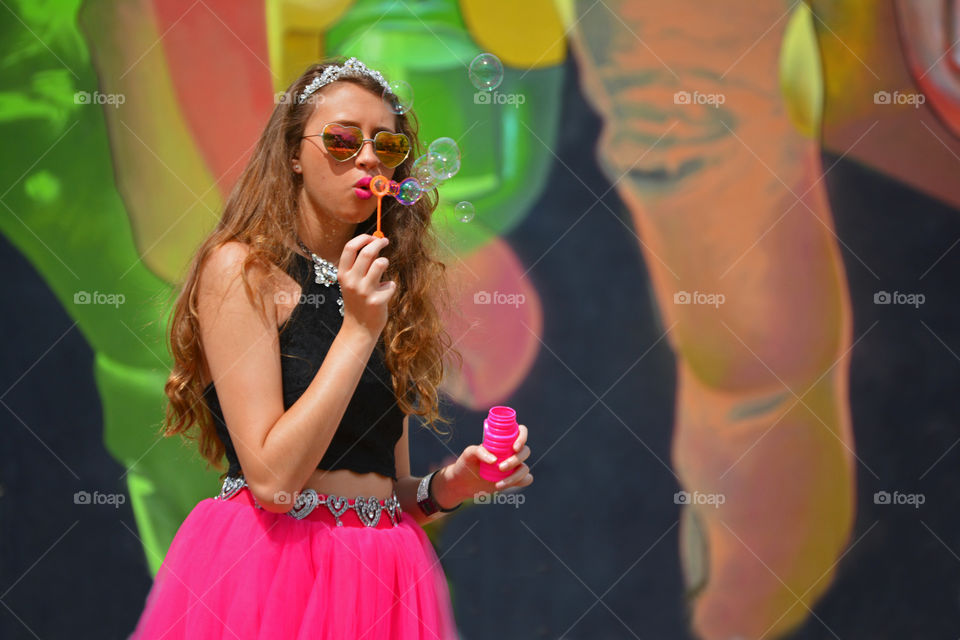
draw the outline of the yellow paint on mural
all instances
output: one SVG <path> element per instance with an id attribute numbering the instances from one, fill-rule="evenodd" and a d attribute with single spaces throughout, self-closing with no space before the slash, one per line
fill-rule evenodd
<path id="1" fill-rule="evenodd" d="M 461 12 L 470 33 L 480 48 L 498 56 L 504 65 L 517 68 L 532 69 L 555 66 L 565 59 L 567 40 L 560 14 L 552 0 L 527 0 L 520 2 L 509 0 L 460 0 Z"/>
<path id="2" fill-rule="evenodd" d="M 810 139 L 819 140 L 823 100 L 823 81 L 822 68 L 813 15 L 808 5 L 802 2 L 794 11 L 784 32 L 780 55 L 780 84 L 789 117 L 800 133 Z"/>
<path id="3" fill-rule="evenodd" d="M 282 91 L 309 65 L 324 57 L 324 33 L 344 15 L 355 0 L 265 0 L 268 47 L 271 66 L 275 72 L 275 91 Z"/>

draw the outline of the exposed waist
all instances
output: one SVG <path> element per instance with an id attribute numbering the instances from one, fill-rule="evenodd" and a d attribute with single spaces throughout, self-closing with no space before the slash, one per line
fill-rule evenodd
<path id="1" fill-rule="evenodd" d="M 374 496 L 379 499 L 386 499 L 393 495 L 396 488 L 396 484 L 393 478 L 374 472 L 358 472 L 348 469 L 333 469 L 329 470 L 317 468 L 313 472 L 304 485 L 304 489 L 312 489 L 321 494 Z"/>

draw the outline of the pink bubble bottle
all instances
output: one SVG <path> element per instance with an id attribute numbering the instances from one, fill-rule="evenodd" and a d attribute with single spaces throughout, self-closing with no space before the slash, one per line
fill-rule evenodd
<path id="1" fill-rule="evenodd" d="M 489 410 L 488 417 L 484 420 L 483 439 L 482 446 L 498 458 L 495 463 L 480 462 L 479 473 L 482 478 L 491 482 L 496 482 L 506 478 L 516 471 L 516 467 L 502 472 L 498 467 L 499 464 L 516 453 L 513 448 L 514 443 L 519 435 L 519 429 L 515 410 L 506 406 L 494 406 Z"/>

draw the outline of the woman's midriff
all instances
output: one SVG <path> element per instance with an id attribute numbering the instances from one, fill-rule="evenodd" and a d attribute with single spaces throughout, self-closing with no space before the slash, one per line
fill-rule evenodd
<path id="1" fill-rule="evenodd" d="M 394 487 L 394 482 L 392 478 L 373 472 L 359 473 L 346 469 L 328 470 L 316 469 L 303 487 L 313 489 L 319 493 L 346 496 L 349 500 L 359 496 L 367 497 L 373 496 L 379 499 L 385 499 L 391 497 Z"/>

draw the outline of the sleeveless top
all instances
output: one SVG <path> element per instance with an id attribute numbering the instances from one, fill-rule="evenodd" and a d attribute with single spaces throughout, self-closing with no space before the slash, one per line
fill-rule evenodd
<path id="1" fill-rule="evenodd" d="M 396 480 L 395 447 L 402 435 L 404 414 L 397 403 L 391 385 L 391 376 L 386 366 L 381 338 L 373 350 L 353 396 L 329 445 L 317 468 L 322 470 L 349 469 L 359 473 L 375 472 Z M 329 287 L 316 282 L 312 260 L 296 252 L 290 275 L 301 284 L 301 299 L 279 330 L 284 410 L 288 410 L 312 382 L 343 322 L 337 302 L 339 289 L 335 283 Z M 203 396 L 213 417 L 217 433 L 224 446 L 229 468 L 227 474 L 234 477 L 243 473 L 228 431 L 213 382 L 204 389 Z"/>

